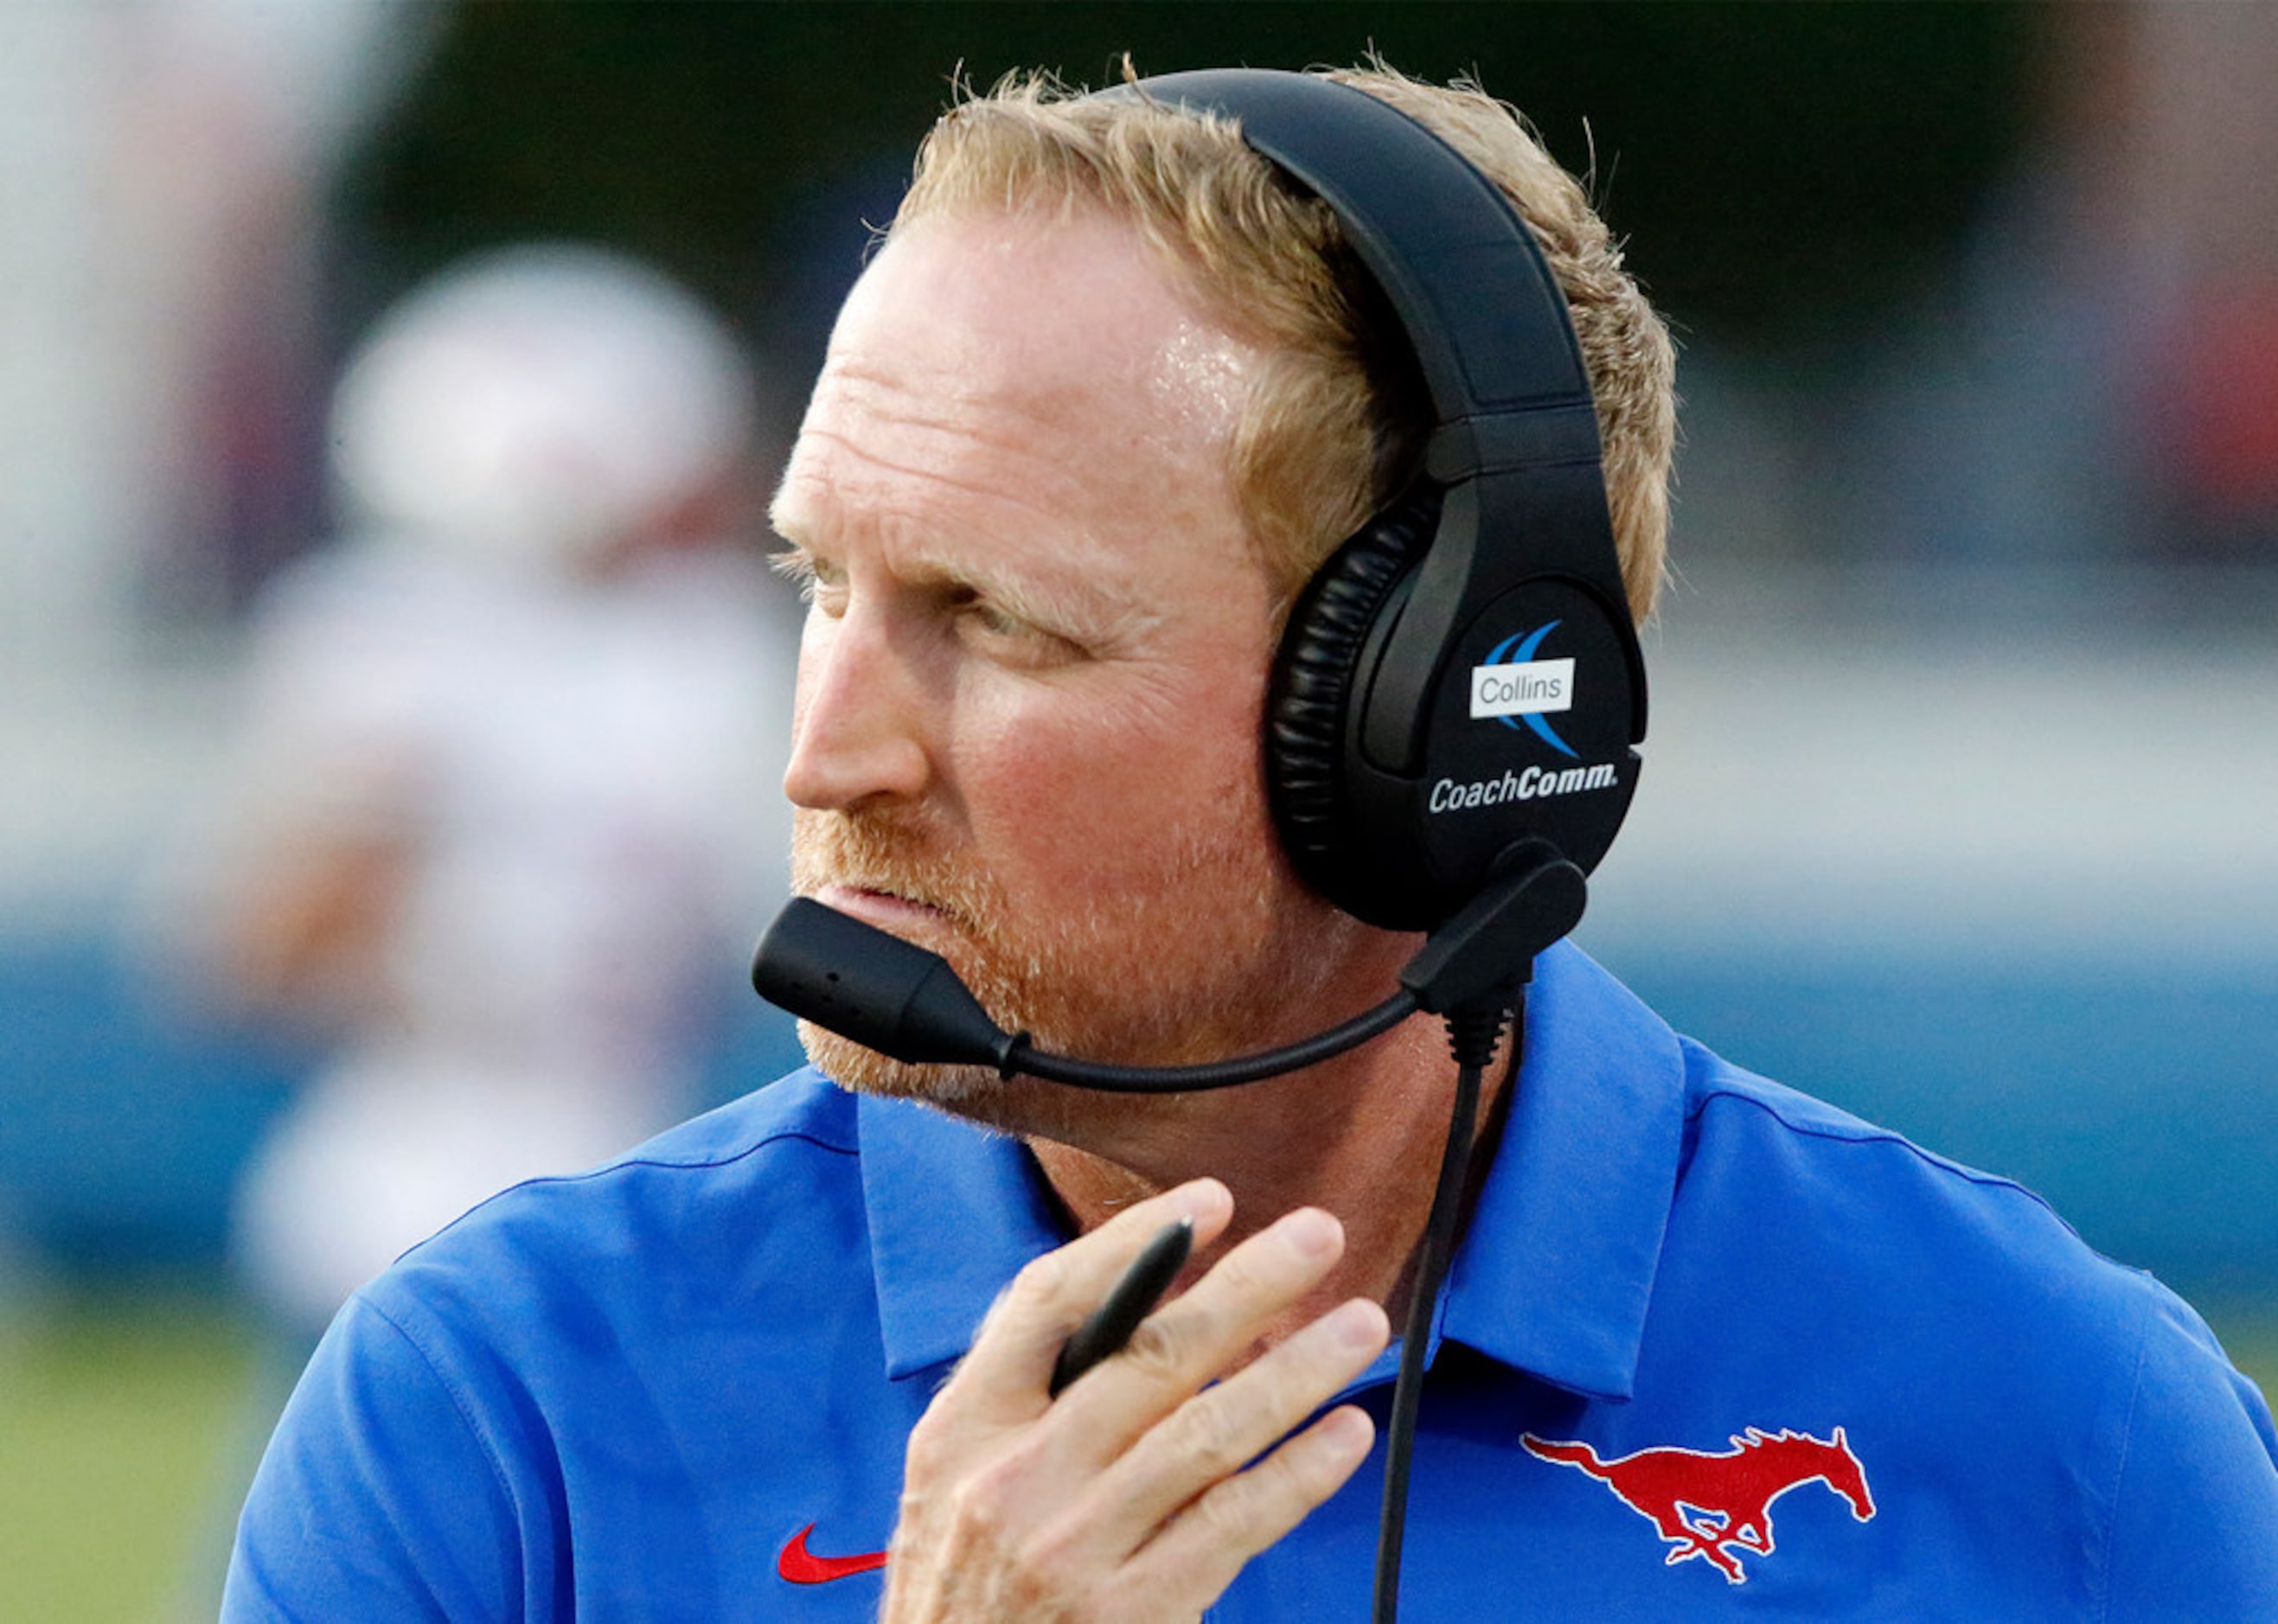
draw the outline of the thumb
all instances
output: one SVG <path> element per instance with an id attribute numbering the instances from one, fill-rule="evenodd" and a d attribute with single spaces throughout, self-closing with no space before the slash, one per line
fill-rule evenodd
<path id="1" fill-rule="evenodd" d="M 1089 1313 L 1098 1307 L 1123 1272 L 1162 1227 L 1183 1219 L 1192 1223 L 1198 1247 L 1221 1235 L 1232 1216 L 1232 1198 L 1215 1178 L 1189 1182 L 1125 1209 L 1098 1229 L 1032 1261 L 1020 1272 L 986 1316 L 971 1348 L 943 1394 L 984 1424 L 1020 1424 L 1033 1419 L 1049 1406 L 1049 1376 L 1062 1346 Z"/>

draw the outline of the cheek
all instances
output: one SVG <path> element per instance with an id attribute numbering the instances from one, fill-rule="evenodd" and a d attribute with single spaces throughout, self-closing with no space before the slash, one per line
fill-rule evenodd
<path id="1" fill-rule="evenodd" d="M 1193 853 L 1197 843 L 1255 842 L 1269 839 L 1257 743 L 1263 696 L 1263 675 L 1212 683 L 1127 685 L 1110 700 L 1009 707 L 979 721 L 966 741 L 967 780 L 985 799 L 967 801 L 975 835 L 986 850 L 1025 852 L 1043 865 L 1078 867 L 1103 880 L 1159 870 L 1173 853 Z"/>

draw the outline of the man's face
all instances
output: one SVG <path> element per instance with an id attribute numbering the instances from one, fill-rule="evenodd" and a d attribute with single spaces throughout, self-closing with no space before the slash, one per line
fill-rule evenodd
<path id="1" fill-rule="evenodd" d="M 1277 607 L 1270 578 L 1244 540 L 1230 484 L 1228 446 L 1257 355 L 1192 309 L 1127 226 L 1083 212 L 1056 221 L 989 214 L 931 217 L 898 233 L 865 274 L 842 315 L 776 506 L 775 522 L 812 577 L 786 790 L 797 805 L 795 888 L 945 955 L 1000 1022 L 1051 1048 L 1143 1064 L 1217 1057 L 1319 1025 L 1312 1003 L 1349 921 L 1302 888 L 1280 856 L 1264 803 L 1257 733 Z M 850 1086 L 952 1101 L 999 1086 L 990 1073 L 902 1066 L 809 1028 L 810 1052 Z"/>

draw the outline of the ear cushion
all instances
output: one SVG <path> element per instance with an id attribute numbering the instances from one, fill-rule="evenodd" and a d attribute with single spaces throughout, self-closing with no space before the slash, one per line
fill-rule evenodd
<path id="1" fill-rule="evenodd" d="M 1437 490 L 1426 485 L 1410 492 L 1372 517 L 1319 568 L 1294 607 L 1281 640 L 1269 694 L 1265 746 L 1269 800 L 1284 846 L 1302 878 L 1342 907 L 1368 882 L 1353 873 L 1362 845 L 1342 789 L 1347 717 L 1372 630 L 1427 548 L 1437 525 L 1441 501 Z"/>

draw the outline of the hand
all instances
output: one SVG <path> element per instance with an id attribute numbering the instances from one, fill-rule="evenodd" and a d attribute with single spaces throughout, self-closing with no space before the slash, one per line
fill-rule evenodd
<path id="1" fill-rule="evenodd" d="M 1233 1205 L 1222 1185 L 1201 1179 L 1134 1206 L 1093 1232 L 1028 1264 L 985 1321 L 968 1355 L 913 1430 L 883 1617 L 891 1624 L 934 1620 L 1149 1620 L 1198 1618 L 1246 1564 L 1335 1492 L 1370 1452 L 1374 1427 L 1357 1407 L 1339 1407 L 1293 1437 L 1285 1435 L 1370 1364 L 1390 1337 L 1382 1308 L 1362 1298 L 1342 1304 L 1228 1376 L 1269 1323 L 1326 1277 L 1342 1252 L 1343 1230 L 1327 1212 L 1301 1208 L 1244 1242 L 1143 1323 L 1128 1346 L 1051 1399 L 1047 1384 L 1059 1348 L 1162 1224 L 1189 1216 L 1200 1247 L 1224 1232 Z"/>

